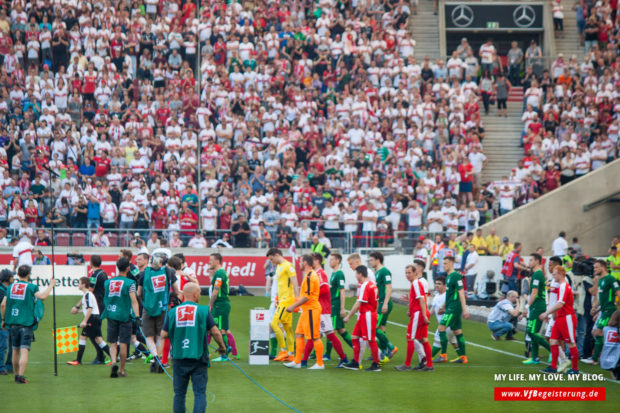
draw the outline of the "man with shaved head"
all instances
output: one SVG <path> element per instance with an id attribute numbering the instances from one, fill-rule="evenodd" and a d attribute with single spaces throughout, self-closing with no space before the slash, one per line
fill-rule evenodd
<path id="1" fill-rule="evenodd" d="M 210 334 L 219 346 L 217 350 L 222 355 L 226 353 L 226 347 L 218 327 L 210 314 L 208 306 L 198 305 L 201 294 L 200 285 L 190 282 L 184 286 L 183 291 L 185 302 L 169 311 L 160 335 L 164 339 L 169 337 L 172 345 L 171 353 L 173 361 L 173 383 L 174 391 L 173 412 L 185 412 L 185 398 L 190 378 L 191 378 L 194 395 L 194 412 L 205 412 L 207 405 L 206 399 L 207 373 L 209 355 L 207 345 L 207 334 Z"/>

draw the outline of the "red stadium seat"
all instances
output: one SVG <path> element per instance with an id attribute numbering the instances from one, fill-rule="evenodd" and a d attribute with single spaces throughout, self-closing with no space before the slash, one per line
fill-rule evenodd
<path id="1" fill-rule="evenodd" d="M 57 233 L 56 236 L 56 245 L 59 246 L 69 246 L 70 244 L 70 234 L 66 233 Z"/>
<path id="2" fill-rule="evenodd" d="M 108 238 L 111 247 L 116 247 L 118 244 L 118 235 L 115 233 L 107 233 L 106 235 Z"/>
<path id="3" fill-rule="evenodd" d="M 76 247 L 82 247 L 86 245 L 86 235 L 82 233 L 74 233 L 72 239 L 72 245 Z"/>

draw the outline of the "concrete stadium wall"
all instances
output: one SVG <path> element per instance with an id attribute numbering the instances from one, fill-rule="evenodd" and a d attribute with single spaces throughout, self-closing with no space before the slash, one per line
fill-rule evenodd
<path id="1" fill-rule="evenodd" d="M 487 224 L 482 227 L 484 234 L 488 234 L 490 228 L 495 227 L 499 237 L 508 236 L 511 242 L 520 241 L 523 245 L 525 255 L 542 245 L 546 254 L 550 254 L 552 242 L 563 229 L 566 233 L 569 244 L 573 236 L 577 236 L 584 252 L 589 255 L 607 255 L 610 242 L 613 236 L 620 234 L 620 203 L 608 202 L 595 207 L 586 212 L 582 209 L 585 205 L 595 202 L 620 190 L 620 159 L 605 166 L 556 190 L 542 196 L 534 202 L 519 208 Z"/>

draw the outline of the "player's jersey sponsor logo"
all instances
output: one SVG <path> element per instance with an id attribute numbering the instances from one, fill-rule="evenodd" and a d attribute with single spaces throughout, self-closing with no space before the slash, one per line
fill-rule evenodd
<path id="1" fill-rule="evenodd" d="M 196 312 L 196 306 L 181 306 L 177 308 L 176 317 L 176 323 L 177 327 L 191 327 L 195 326 Z"/>
<path id="2" fill-rule="evenodd" d="M 265 314 L 263 313 L 256 313 L 256 321 L 264 321 L 265 317 Z"/>
<path id="3" fill-rule="evenodd" d="M 166 276 L 164 275 L 158 275 L 151 278 L 151 282 L 153 287 L 153 291 L 156 293 L 165 291 L 166 289 Z"/>
<path id="4" fill-rule="evenodd" d="M 610 343 L 619 343 L 620 341 L 619 335 L 617 331 L 611 330 L 607 332 L 607 336 L 605 340 L 606 341 Z"/>
<path id="5" fill-rule="evenodd" d="M 22 283 L 17 283 L 12 286 L 10 293 L 10 298 L 13 299 L 20 300 L 24 300 L 27 287 L 27 285 Z"/>
<path id="6" fill-rule="evenodd" d="M 123 280 L 111 280 L 111 281 L 109 285 L 109 297 L 119 297 L 121 296 L 121 292 L 124 282 Z"/>

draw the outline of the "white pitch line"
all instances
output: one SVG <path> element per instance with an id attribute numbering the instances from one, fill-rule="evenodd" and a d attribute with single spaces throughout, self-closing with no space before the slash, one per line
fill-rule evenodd
<path id="1" fill-rule="evenodd" d="M 482 345 L 469 341 L 467 341 L 467 345 L 471 345 L 471 346 L 484 349 L 502 354 L 503 354 L 521 359 L 525 359 L 525 357 L 520 355 L 509 352 L 503 350 L 497 349 Z M 403 328 L 407 328 L 408 326 L 388 320 L 387 323 Z M 620 384 L 620 380 L 615 380 L 605 377 L 605 380 L 613 383 Z M 541 364 L 545 364 L 547 365 L 550 363 L 541 362 Z M 433 335 L 436 333 L 428 333 Z"/>

